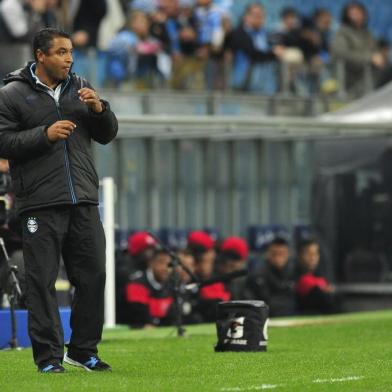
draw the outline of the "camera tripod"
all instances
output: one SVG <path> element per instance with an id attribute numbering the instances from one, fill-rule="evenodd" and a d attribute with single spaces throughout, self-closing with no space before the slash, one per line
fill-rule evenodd
<path id="1" fill-rule="evenodd" d="M 178 337 L 184 337 L 186 331 L 183 325 L 183 312 L 182 308 L 183 304 L 182 292 L 181 283 L 181 279 L 178 272 L 178 268 L 182 268 L 191 278 L 193 282 L 198 282 L 198 278 L 190 271 L 188 267 L 184 265 L 176 254 L 172 251 L 153 233 L 149 231 L 149 233 L 156 241 L 163 250 L 171 257 L 171 261 L 169 265 L 172 269 L 171 280 L 173 284 L 172 288 L 174 303 L 175 314 L 177 334 Z"/>
<path id="2" fill-rule="evenodd" d="M 10 349 L 18 349 L 17 334 L 17 325 L 16 321 L 15 308 L 19 301 L 22 295 L 19 282 L 17 275 L 18 267 L 14 265 L 10 265 L 10 261 L 8 253 L 5 246 L 4 240 L 0 236 L 0 247 L 1 247 L 5 262 L 7 266 L 7 271 L 5 280 L 6 292 L 7 298 L 10 305 L 11 325 L 11 338 L 8 344 Z M 4 348 L 8 346 L 2 347 Z"/>

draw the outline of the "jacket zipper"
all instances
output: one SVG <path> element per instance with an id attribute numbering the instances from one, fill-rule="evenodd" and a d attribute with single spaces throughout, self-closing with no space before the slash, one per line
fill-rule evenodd
<path id="1" fill-rule="evenodd" d="M 71 195 L 72 200 L 72 204 L 77 204 L 77 199 L 73 184 L 72 179 L 70 168 L 69 155 L 67 146 L 67 142 L 68 141 L 64 140 L 64 151 L 65 163 L 67 175 L 68 183 Z M 57 101 L 54 97 L 54 99 L 56 106 L 57 113 L 60 120 L 62 120 L 62 116 L 60 108 L 59 101 Z M 69 82 L 69 80 L 68 79 L 65 85 L 61 90 L 60 93 L 59 98 L 60 100 L 61 95 L 67 86 Z"/>
<path id="2" fill-rule="evenodd" d="M 70 169 L 69 157 L 67 145 L 67 141 L 65 139 L 64 141 L 64 151 L 65 163 L 68 181 L 70 191 L 72 200 L 72 204 L 76 204 L 78 202 L 77 201 L 72 180 Z M 62 118 L 60 110 L 59 104 L 56 100 L 56 107 L 59 118 L 61 120 Z"/>

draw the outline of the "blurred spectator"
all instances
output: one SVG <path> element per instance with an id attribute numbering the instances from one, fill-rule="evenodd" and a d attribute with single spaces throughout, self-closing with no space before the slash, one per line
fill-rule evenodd
<path id="1" fill-rule="evenodd" d="M 102 84 L 103 72 L 104 67 L 99 64 L 99 58 L 97 50 L 98 38 L 98 32 L 101 26 L 101 22 L 106 14 L 107 9 L 106 0 L 73 0 L 67 4 L 70 6 L 68 12 L 68 18 L 73 31 L 72 38 L 74 48 L 73 55 L 74 62 L 73 67 L 73 72 L 83 75 L 91 75 L 92 79 L 99 78 Z M 99 83 L 98 80 L 94 80 L 94 83 Z"/>
<path id="2" fill-rule="evenodd" d="M 197 0 L 197 6 L 195 11 L 198 27 L 198 37 L 199 47 L 197 51 L 198 58 L 204 62 L 206 73 L 206 78 L 205 82 L 207 87 L 213 89 L 218 88 L 222 88 L 225 82 L 223 63 L 223 50 L 226 34 L 230 28 L 228 19 L 219 7 L 213 4 L 213 0 Z"/>
<path id="3" fill-rule="evenodd" d="M 280 56 L 282 70 L 281 71 L 281 90 L 284 92 L 299 93 L 306 88 L 302 80 L 305 69 L 305 59 L 308 54 L 308 48 L 302 33 L 301 19 L 296 9 L 289 7 L 282 9 L 280 14 L 281 20 L 281 25 L 279 30 L 272 37 L 273 44 L 278 45 L 283 45 L 285 48 L 281 57 Z"/>
<path id="4" fill-rule="evenodd" d="M 328 282 L 328 280 L 320 275 L 318 270 L 320 259 L 320 248 L 318 242 L 314 240 L 308 240 L 302 242 L 299 246 L 298 253 L 298 257 L 296 290 L 298 298 L 298 306 L 300 311 L 306 313 L 332 313 L 337 311 L 337 305 L 334 286 Z"/>
<path id="5" fill-rule="evenodd" d="M 332 14 L 326 9 L 317 9 L 314 14 L 312 22 L 312 31 L 314 34 L 314 38 L 313 43 L 316 50 L 316 55 L 312 63 L 313 71 L 317 72 L 315 83 L 317 83 L 312 92 L 321 92 L 325 94 L 337 93 L 337 83 L 331 68 L 332 63 L 331 60 L 331 43 L 333 38 L 332 21 Z"/>
<path id="6" fill-rule="evenodd" d="M 198 35 L 200 47 L 200 55 L 204 54 L 203 58 L 207 58 L 210 53 L 219 52 L 222 48 L 224 41 L 225 34 L 224 31 L 223 16 L 218 7 L 214 6 L 212 0 L 197 0 L 196 16 L 199 28 Z"/>
<path id="7" fill-rule="evenodd" d="M 167 28 L 167 21 L 170 15 L 176 15 L 177 9 L 177 0 L 159 0 L 158 7 L 154 11 L 149 14 L 150 20 L 151 21 L 150 30 L 151 35 L 160 42 L 164 51 L 168 53 L 170 52 L 170 37 Z"/>
<path id="8" fill-rule="evenodd" d="M 332 16 L 329 10 L 325 9 L 317 9 L 314 14 L 313 19 L 312 28 L 313 34 L 314 32 L 313 42 L 317 50 L 317 53 L 321 60 L 324 64 L 328 64 L 330 61 L 330 49 L 332 38 Z"/>
<path id="9" fill-rule="evenodd" d="M 243 239 L 239 237 L 230 237 L 224 240 L 220 248 L 220 253 L 218 259 L 218 271 L 219 275 L 225 275 L 234 273 L 240 271 L 246 271 L 246 268 L 249 255 L 249 248 L 247 242 Z M 253 295 L 251 291 L 248 287 L 248 282 L 246 274 L 245 276 L 237 277 L 224 284 L 225 290 L 229 292 L 231 300 L 238 300 L 253 299 Z"/>
<path id="10" fill-rule="evenodd" d="M 128 16 L 126 25 L 113 39 L 108 48 L 108 80 L 116 84 L 133 78 L 137 88 L 146 88 L 151 87 L 157 83 L 157 79 L 161 80 L 163 73 L 159 59 L 163 52 L 162 45 L 157 39 L 152 37 L 150 33 L 150 21 L 147 15 L 139 11 L 133 11 Z"/>
<path id="11" fill-rule="evenodd" d="M 310 94 L 320 92 L 321 83 L 325 81 L 324 90 L 327 93 L 336 92 L 336 82 L 333 86 L 334 90 L 331 91 L 332 86 L 328 69 L 330 62 L 330 53 L 331 27 L 332 17 L 329 11 L 325 9 L 317 9 L 311 19 L 304 19 L 301 31 L 301 48 L 304 56 L 305 64 L 302 74 L 302 79 L 305 87 Z"/>
<path id="12" fill-rule="evenodd" d="M 283 61 L 292 64 L 302 64 L 304 60 L 304 40 L 302 36 L 301 23 L 300 17 L 296 9 L 289 7 L 282 9 L 280 16 L 281 16 L 281 26 L 278 32 L 274 35 L 273 40 L 274 44 L 278 44 L 291 49 L 284 52 Z"/>
<path id="13" fill-rule="evenodd" d="M 107 11 L 106 0 L 79 0 L 79 5 L 73 23 L 73 28 L 74 32 L 72 38 L 75 49 L 81 49 L 89 47 L 97 48 L 97 42 L 99 26 Z"/>
<path id="14" fill-rule="evenodd" d="M 23 42 L 30 43 L 31 36 L 43 28 L 48 27 L 53 27 L 57 26 L 56 11 L 57 1 L 39 0 L 2 0 L 0 3 L 0 42 L 6 43 L 17 42 Z"/>
<path id="15" fill-rule="evenodd" d="M 284 53 L 284 47 L 279 45 L 271 46 L 268 33 L 264 27 L 265 17 L 265 12 L 262 6 L 258 4 L 251 4 L 247 8 L 240 24 L 238 28 L 233 31 L 228 35 L 227 42 L 227 46 L 233 55 L 232 84 L 235 89 L 240 90 L 259 92 L 270 95 L 276 93 L 278 87 L 276 61 Z"/>
<path id="16" fill-rule="evenodd" d="M 199 46 L 198 39 L 198 30 L 197 20 L 193 8 L 194 0 L 173 0 L 170 9 L 166 8 L 166 12 L 168 16 L 166 24 L 168 33 L 170 38 L 170 49 L 173 61 L 173 70 L 171 84 L 174 89 L 186 89 L 201 90 L 204 86 L 204 68 L 205 62 L 198 57 L 198 50 Z"/>
<path id="17" fill-rule="evenodd" d="M 366 71 L 371 72 L 372 68 L 379 71 L 385 70 L 387 65 L 385 57 L 381 52 L 374 37 L 367 27 L 368 21 L 368 13 L 364 6 L 358 2 L 349 2 L 342 11 L 342 25 L 336 35 L 332 43 L 332 52 L 335 60 L 344 62 L 345 80 L 345 86 L 343 86 L 348 93 L 356 96 L 363 94 L 368 86 L 366 86 Z"/>
<path id="18" fill-rule="evenodd" d="M 168 281 L 170 273 L 169 264 L 171 258 L 165 251 L 157 250 L 152 258 L 149 262 L 148 269 L 144 272 L 135 273 L 131 278 L 125 289 L 125 295 L 127 306 L 127 314 L 128 322 L 131 326 L 138 327 L 147 327 L 163 325 L 170 325 L 172 321 L 170 314 L 170 308 L 173 302 L 173 298 L 168 285 Z"/>
<path id="19" fill-rule="evenodd" d="M 266 253 L 266 263 L 264 268 L 257 276 L 250 278 L 250 286 L 256 299 L 265 301 L 270 306 L 270 316 L 287 316 L 295 313 L 296 306 L 294 285 L 294 281 L 288 264 L 290 254 L 288 242 L 280 238 L 275 238 L 268 246 Z"/>

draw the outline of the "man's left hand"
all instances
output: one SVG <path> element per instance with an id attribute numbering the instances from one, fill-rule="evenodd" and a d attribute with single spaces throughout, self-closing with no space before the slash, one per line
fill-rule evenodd
<path id="1" fill-rule="evenodd" d="M 79 99 L 87 105 L 93 112 L 97 113 L 101 113 L 104 109 L 102 102 L 101 103 L 100 98 L 97 93 L 93 90 L 89 88 L 84 87 L 78 91 L 79 95 Z"/>

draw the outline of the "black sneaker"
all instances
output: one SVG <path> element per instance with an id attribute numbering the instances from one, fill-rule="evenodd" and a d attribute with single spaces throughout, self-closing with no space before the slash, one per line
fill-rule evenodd
<path id="1" fill-rule="evenodd" d="M 56 364 L 50 364 L 38 368 L 38 372 L 43 373 L 64 373 L 65 371 L 64 367 L 60 364 L 58 363 Z"/>
<path id="2" fill-rule="evenodd" d="M 70 365 L 71 365 L 84 368 L 87 371 L 110 371 L 112 370 L 110 366 L 106 363 L 101 360 L 98 356 L 82 357 L 72 357 L 66 352 L 64 356 L 64 362 Z"/>

